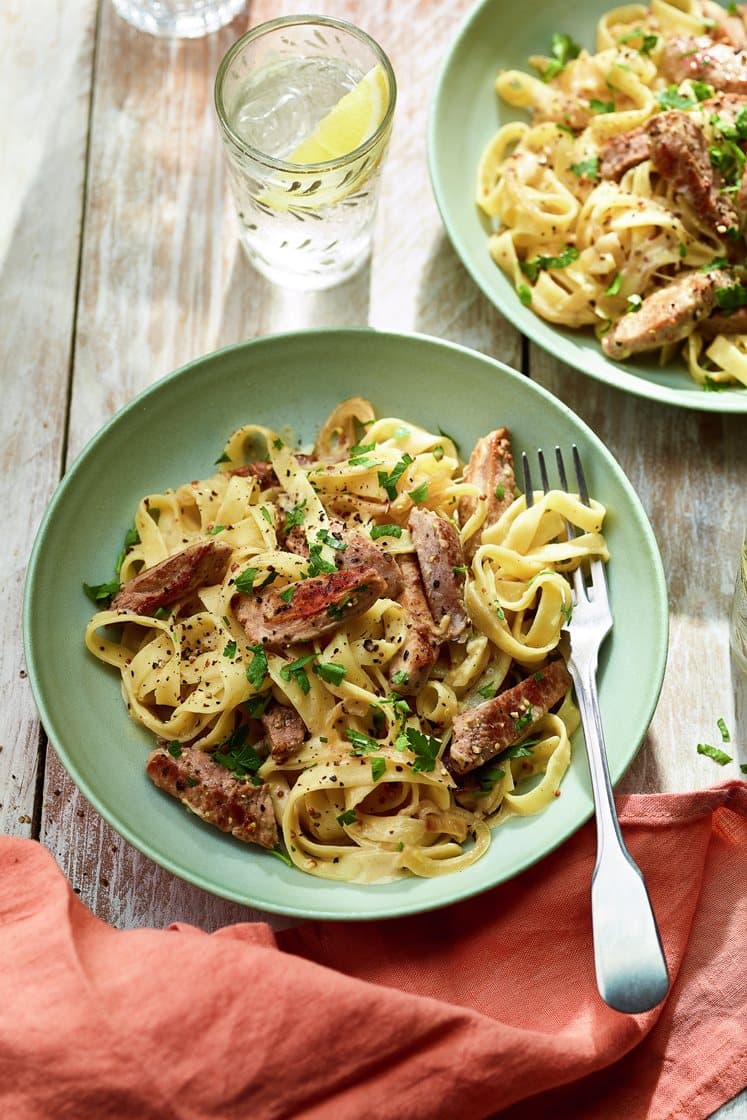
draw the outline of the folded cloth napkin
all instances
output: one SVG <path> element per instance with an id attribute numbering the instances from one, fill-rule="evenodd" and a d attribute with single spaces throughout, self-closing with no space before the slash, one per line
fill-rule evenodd
<path id="1" fill-rule="evenodd" d="M 43 847 L 30 840 L 0 838 L 0 1115 L 25 1120 L 126 1118 L 130 1120 L 273 1118 L 476 1120 L 482 1117 L 653 1120 L 705 1117 L 747 1084 L 746 907 L 747 785 L 734 781 L 701 793 L 620 797 L 617 805 L 628 847 L 647 878 L 674 985 L 661 1007 L 640 1016 L 624 1016 L 605 1006 L 595 990 L 588 893 L 595 845 L 593 824 L 587 825 L 537 867 L 479 897 L 432 914 L 368 924 L 311 923 L 275 934 L 264 923 L 238 924 L 209 935 L 183 923 L 166 930 L 114 930 L 93 916 L 74 894 Z"/>

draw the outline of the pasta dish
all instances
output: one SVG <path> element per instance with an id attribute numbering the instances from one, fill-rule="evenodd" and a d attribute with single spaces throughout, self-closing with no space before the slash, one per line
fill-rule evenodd
<path id="1" fill-rule="evenodd" d="M 595 50 L 591 53 L 560 31 L 552 36 L 549 54 L 528 59 L 533 72 L 503 70 L 496 79 L 497 94 L 509 105 L 529 111 L 530 122 L 516 120 L 502 126 L 483 150 L 478 171 L 477 203 L 494 225 L 489 240 L 490 255 L 514 284 L 519 300 L 544 319 L 569 328 L 593 327 L 607 356 L 619 361 L 646 351 L 659 351 L 661 363 L 666 365 L 680 349 L 692 377 L 706 390 L 747 385 L 747 282 L 745 278 L 745 222 L 747 215 L 747 4 L 721 6 L 711 0 L 651 0 L 650 5 L 629 4 L 607 11 L 597 23 Z"/>
<path id="2" fill-rule="evenodd" d="M 511 815 L 539 813 L 559 795 L 578 718 L 558 641 L 573 604 L 567 572 L 592 556 L 607 558 L 601 505 L 558 490 L 535 494 L 530 506 L 516 490 L 510 435 L 503 427 L 478 440 L 465 467 L 452 438 L 396 417 L 376 418 L 369 402 L 356 398 L 341 403 L 322 426 L 312 450 L 294 450 L 284 434 L 250 423 L 233 432 L 211 476 L 141 498 L 110 583 L 84 586 L 99 608 L 86 629 L 86 645 L 94 657 L 119 670 L 128 714 L 156 737 L 145 769 L 154 783 L 208 823 L 279 854 L 301 870 L 324 878 L 366 883 L 455 872 L 479 859 L 490 845 L 491 828 Z"/>

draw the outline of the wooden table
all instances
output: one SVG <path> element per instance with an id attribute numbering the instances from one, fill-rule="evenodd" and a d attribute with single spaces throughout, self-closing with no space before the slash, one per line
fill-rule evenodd
<path id="1" fill-rule="evenodd" d="M 440 63 L 471 0 L 413 0 L 408 5 L 315 0 L 315 10 L 344 17 L 366 28 L 390 53 L 400 92 L 371 265 L 341 289 L 306 296 L 274 288 L 253 271 L 238 244 L 212 103 L 212 82 L 222 53 L 249 24 L 309 7 L 301 0 L 252 0 L 248 15 L 205 40 L 166 43 L 137 32 L 118 19 L 107 0 L 3 0 L 0 4 L 1 156 L 2 364 L 2 537 L 0 581 L 4 591 L 0 653 L 0 821 L 4 834 L 38 838 L 52 853 L 80 896 L 97 915 L 121 928 L 185 920 L 207 929 L 253 917 L 252 912 L 204 893 L 155 866 L 118 837 L 77 792 L 44 738 L 24 669 L 20 611 L 25 569 L 38 523 L 63 472 L 102 423 L 139 391 L 185 361 L 235 341 L 308 325 L 370 325 L 443 336 L 513 364 L 566 401 L 605 441 L 637 489 L 650 518 L 664 559 L 671 609 L 669 661 L 661 699 L 645 744 L 619 788 L 623 791 L 679 791 L 705 787 L 740 774 L 736 761 L 723 769 L 695 751 L 699 741 L 719 742 L 717 718 L 736 730 L 726 619 L 744 521 L 744 487 L 747 476 L 747 418 L 689 411 L 647 402 L 596 382 L 527 344 L 478 291 L 447 241 L 429 188 L 425 144 L 426 115 Z"/>

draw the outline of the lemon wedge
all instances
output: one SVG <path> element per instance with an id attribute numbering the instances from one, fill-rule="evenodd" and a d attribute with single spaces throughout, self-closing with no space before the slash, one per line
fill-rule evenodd
<path id="1" fill-rule="evenodd" d="M 292 163 L 303 164 L 320 163 L 340 158 L 355 150 L 375 133 L 384 118 L 389 98 L 389 87 L 387 77 L 381 65 L 377 63 L 348 93 L 344 95 L 322 120 L 312 134 L 295 149 L 288 158 Z"/>

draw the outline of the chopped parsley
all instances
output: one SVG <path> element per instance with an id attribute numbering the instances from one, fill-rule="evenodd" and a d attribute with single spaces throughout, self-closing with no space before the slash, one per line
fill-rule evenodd
<path id="1" fill-rule="evenodd" d="M 428 492 L 428 486 L 427 482 L 423 482 L 413 490 L 408 492 L 410 499 L 416 504 L 420 504 L 426 500 Z"/>
<path id="2" fill-rule="evenodd" d="M 337 685 L 341 684 L 346 674 L 346 670 L 344 666 L 331 662 L 321 662 L 313 666 L 313 671 L 324 681 L 330 684 Z"/>
<path id="3" fill-rule="evenodd" d="M 243 594 L 252 594 L 254 582 L 258 570 L 253 567 L 246 567 L 236 578 L 234 582 L 236 590 Z"/>
<path id="4" fill-rule="evenodd" d="M 323 546 L 322 543 L 312 543 L 309 547 L 309 565 L 305 574 L 305 578 L 310 578 L 315 577 L 321 574 L 330 574 L 337 570 L 335 564 L 322 558 L 321 551 Z"/>
<path id="5" fill-rule="evenodd" d="M 214 461 L 216 466 L 226 462 L 231 462 L 230 457 L 225 451 Z"/>
<path id="6" fill-rule="evenodd" d="M 226 644 L 223 650 L 223 656 L 231 660 L 235 659 L 237 648 L 237 644 L 235 640 L 229 640 Z"/>
<path id="7" fill-rule="evenodd" d="M 296 585 L 291 584 L 278 593 L 279 598 L 288 604 L 290 604 L 296 591 Z"/>
<path id="8" fill-rule="evenodd" d="M 82 586 L 85 593 L 91 601 L 98 605 L 109 602 L 120 591 L 120 584 L 119 579 L 116 578 L 100 584 L 92 585 L 84 582 Z"/>
<path id="9" fill-rule="evenodd" d="M 717 305 L 723 310 L 733 310 L 747 305 L 747 288 L 740 283 L 736 283 L 727 287 L 717 288 L 714 293 Z"/>
<path id="10" fill-rule="evenodd" d="M 700 267 L 699 271 L 706 273 L 712 270 L 721 269 L 725 269 L 730 267 L 730 263 L 728 259 L 724 257 L 717 257 L 719 256 L 713 258 L 710 262 Z"/>
<path id="11" fill-rule="evenodd" d="M 505 771 L 501 769 L 492 767 L 489 769 L 481 771 L 479 775 L 480 787 L 481 792 L 486 793 L 491 792 L 495 783 L 501 780 L 505 777 Z"/>
<path id="12" fill-rule="evenodd" d="M 262 590 L 268 586 L 278 578 L 278 572 L 273 570 L 269 570 L 267 575 L 261 584 L 257 584 L 256 589 L 258 591 Z"/>
<path id="13" fill-rule="evenodd" d="M 317 540 L 324 544 L 326 544 L 334 550 L 339 551 L 345 551 L 348 545 L 325 529 L 321 529 L 317 531 Z"/>
<path id="14" fill-rule="evenodd" d="M 172 740 L 169 744 L 167 748 L 168 753 L 174 758 L 177 759 L 181 757 L 182 751 L 181 743 L 177 740 Z"/>
<path id="15" fill-rule="evenodd" d="M 719 718 L 717 721 L 717 726 L 721 734 L 722 742 L 727 743 L 731 742 L 731 738 L 729 730 L 723 718 Z"/>
<path id="16" fill-rule="evenodd" d="M 212 536 L 216 535 L 225 530 L 227 526 L 223 524 L 217 524 L 212 526 L 206 530 L 207 534 Z"/>
<path id="17" fill-rule="evenodd" d="M 599 179 L 599 159 L 596 155 L 587 159 L 571 165 L 571 170 L 577 177 L 589 179 L 591 181 L 595 181 Z"/>
<path id="18" fill-rule="evenodd" d="M 693 108 L 697 103 L 695 99 L 687 95 L 680 94 L 676 84 L 671 84 L 664 90 L 658 92 L 657 99 L 660 106 L 663 110 L 674 109 L 684 110 Z"/>
<path id="19" fill-rule="evenodd" d="M 717 747 L 708 744 L 700 743 L 697 746 L 697 752 L 702 755 L 706 756 L 710 758 L 720 765 L 726 765 L 732 761 L 732 757 Z"/>
<path id="20" fill-rule="evenodd" d="M 212 758 L 221 765 L 232 772 L 238 778 L 254 777 L 261 766 L 263 761 L 252 745 L 246 741 L 248 728 L 244 725 L 240 725 L 226 741 L 213 753 Z"/>
<path id="21" fill-rule="evenodd" d="M 378 480 L 380 485 L 385 490 L 390 501 L 395 501 L 397 497 L 397 483 L 407 468 L 415 460 L 406 452 L 393 468 L 390 473 L 380 471 L 378 474 Z"/>
<path id="22" fill-rule="evenodd" d="M 311 653 L 303 656 L 283 667 L 280 671 L 281 678 L 287 681 L 294 680 L 306 696 L 310 690 L 310 683 L 304 667 L 317 657 L 317 653 Z"/>
<path id="23" fill-rule="evenodd" d="M 495 488 L 494 493 L 495 498 L 499 501 L 503 501 L 505 496 L 505 489 L 502 484 L 498 484 Z"/>
<path id="24" fill-rule="evenodd" d="M 441 746 L 441 741 L 425 734 L 416 728 L 408 727 L 404 733 L 409 747 L 416 757 L 413 767 L 413 772 L 431 772 L 435 770 L 436 762 Z"/>
<path id="25" fill-rule="evenodd" d="M 248 648 L 253 654 L 252 660 L 246 670 L 246 675 L 249 682 L 258 690 L 268 671 L 268 665 L 266 653 L 263 644 L 259 643 Z"/>
<path id="26" fill-rule="evenodd" d="M 518 733 L 530 727 L 534 721 L 533 712 L 531 706 L 525 711 L 519 717 L 515 719 L 514 724 L 515 731 Z"/>
<path id="27" fill-rule="evenodd" d="M 642 297 L 639 294 L 635 293 L 627 297 L 627 305 L 628 303 L 627 313 L 633 313 L 639 311 L 642 305 L 643 301 Z"/>
<path id="28" fill-rule="evenodd" d="M 592 98 L 589 102 L 589 106 L 592 112 L 599 114 L 606 114 L 614 112 L 616 108 L 615 101 L 603 101 L 597 98 Z"/>
<path id="29" fill-rule="evenodd" d="M 553 57 L 546 67 L 539 72 L 542 81 L 549 82 L 564 70 L 567 64 L 579 55 L 581 48 L 567 33 L 554 33 L 551 38 L 551 53 Z"/>
<path id="30" fill-rule="evenodd" d="M 374 783 L 382 777 L 386 770 L 386 759 L 380 756 L 376 756 L 371 759 L 371 767 L 372 779 Z"/>
<path id="31" fill-rule="evenodd" d="M 478 694 L 485 699 L 492 699 L 497 693 L 498 689 L 493 681 L 487 683 L 477 690 Z"/>
<path id="32" fill-rule="evenodd" d="M 540 271 L 559 268 L 565 268 L 579 257 L 579 250 L 573 246 L 567 246 L 563 252 L 556 256 L 538 256 L 532 260 L 519 262 L 521 270 L 529 279 L 534 284 Z"/>
<path id="33" fill-rule="evenodd" d="M 243 706 L 253 718 L 260 718 L 264 713 L 272 697 L 272 692 L 268 692 L 253 696 L 249 698 L 244 702 Z"/>
<path id="34" fill-rule="evenodd" d="M 630 32 L 618 39 L 618 43 L 625 44 L 632 42 L 637 39 L 641 39 L 641 45 L 635 48 L 641 53 L 647 55 L 656 47 L 658 40 L 658 35 L 651 33 L 646 33 L 643 29 L 639 27 Z"/>
<path id="35" fill-rule="evenodd" d="M 618 272 L 605 292 L 605 296 L 615 296 L 619 294 L 622 280 L 622 274 Z"/>
<path id="36" fill-rule="evenodd" d="M 372 752 L 380 749 L 381 744 L 376 740 L 367 735 L 352 728 L 347 728 L 345 734 L 346 737 L 353 746 L 352 755 L 360 755 Z"/>
<path id="37" fill-rule="evenodd" d="M 437 462 L 442 460 L 445 454 L 443 446 L 438 445 L 432 449 L 431 448 L 431 453 Z"/>
<path id="38" fill-rule="evenodd" d="M 304 500 L 292 508 L 286 515 L 284 530 L 287 534 L 291 529 L 302 525 L 305 518 L 305 508 L 308 503 Z"/>
<path id="39" fill-rule="evenodd" d="M 272 515 L 269 509 L 266 505 L 262 505 L 260 508 L 261 515 L 268 524 L 272 526 L 273 524 L 273 520 Z"/>
<path id="40" fill-rule="evenodd" d="M 358 819 L 356 811 L 353 809 L 349 809 L 336 816 L 337 823 L 342 826 L 356 823 Z"/>
<path id="41" fill-rule="evenodd" d="M 406 685 L 409 680 L 409 674 L 403 670 L 399 670 L 392 674 L 391 680 L 394 685 Z"/>
<path id="42" fill-rule="evenodd" d="M 374 540 L 384 536 L 390 536 L 396 538 L 401 538 L 403 530 L 400 526 L 393 524 L 373 525 L 370 530 L 370 537 Z"/>
<path id="43" fill-rule="evenodd" d="M 528 285 L 522 283 L 517 286 L 516 290 L 521 303 L 525 306 L 529 306 L 532 302 L 532 292 Z"/>

